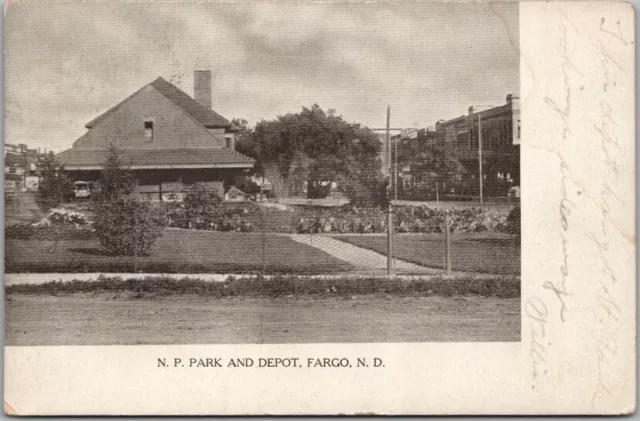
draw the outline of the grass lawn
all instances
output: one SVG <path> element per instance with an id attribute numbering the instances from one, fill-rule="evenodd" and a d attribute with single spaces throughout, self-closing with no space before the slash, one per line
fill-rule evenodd
<path id="1" fill-rule="evenodd" d="M 5 239 L 5 273 L 32 272 L 128 272 L 171 273 L 254 273 L 261 272 L 263 267 L 262 233 L 215 232 L 166 229 L 149 257 L 137 257 L 111 256 L 104 253 L 100 248 L 97 240 L 71 240 L 49 241 Z M 306 274 L 349 271 L 351 266 L 312 247 L 295 242 L 288 237 L 265 234 L 264 258 L 267 273 L 302 273 Z"/>
<path id="2" fill-rule="evenodd" d="M 514 237 L 506 235 L 493 233 L 485 234 L 451 234 L 451 254 L 452 270 L 498 274 L 520 274 L 520 248 L 516 243 Z M 425 234 L 405 235 L 399 234 L 395 240 L 395 257 L 407 261 L 434 268 L 445 268 L 445 246 L 442 234 Z M 365 248 L 387 255 L 387 240 L 385 236 L 347 235 L 334 236 L 334 238 Z"/>

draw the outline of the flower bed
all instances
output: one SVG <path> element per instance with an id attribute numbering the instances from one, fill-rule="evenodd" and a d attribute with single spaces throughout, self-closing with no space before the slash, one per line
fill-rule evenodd
<path id="1" fill-rule="evenodd" d="M 95 238 L 95 231 L 92 226 L 92 222 L 82 213 L 65 209 L 55 208 L 50 210 L 46 217 L 34 224 L 18 224 L 5 227 L 5 237 L 8 238 L 28 240 L 78 240 Z"/>
<path id="2" fill-rule="evenodd" d="M 58 208 L 54 208 L 49 211 L 46 217 L 34 225 L 61 225 L 72 226 L 78 228 L 91 224 L 91 223 L 84 213 L 78 212 L 73 210 Z"/>
<path id="3" fill-rule="evenodd" d="M 184 228 L 194 228 L 203 230 L 218 231 L 225 231 L 250 232 L 254 229 L 253 225 L 250 221 L 250 216 L 260 212 L 260 208 L 247 206 L 222 206 L 218 207 L 204 215 L 194 218 L 190 218 L 184 203 L 169 203 L 164 205 L 165 211 L 166 223 L 168 227 Z"/>
<path id="4" fill-rule="evenodd" d="M 507 227 L 506 218 L 500 216 L 496 213 L 487 211 L 480 208 L 472 208 L 439 210 L 422 205 L 409 205 L 395 208 L 393 216 L 395 231 L 401 233 L 427 233 L 442 232 L 445 217 L 449 216 L 450 232 L 463 233 L 490 231 L 505 232 Z M 385 210 L 374 208 L 365 208 L 344 207 L 336 209 L 309 208 L 301 210 L 295 228 L 295 232 L 300 233 L 385 233 L 387 228 L 387 216 Z"/>
<path id="5" fill-rule="evenodd" d="M 192 228 L 216 231 L 233 231 L 244 232 L 259 231 L 293 233 L 385 233 L 387 229 L 387 215 L 385 210 L 378 208 L 357 208 L 349 205 L 336 208 L 314 207 L 299 207 L 289 211 L 267 208 L 252 203 L 234 204 L 224 204 L 216 208 L 214 212 L 202 217 L 192 219 L 188 218 L 184 205 L 179 203 L 166 204 L 167 227 Z M 408 205 L 394 208 L 394 230 L 399 233 L 437 233 L 442 231 L 446 215 L 449 219 L 451 232 L 459 233 L 482 232 L 508 232 L 507 219 L 496 213 L 479 208 L 445 209 L 439 210 L 422 205 Z"/>
<path id="6" fill-rule="evenodd" d="M 334 208 L 318 207 L 297 207 L 292 210 L 282 210 L 250 203 L 221 203 L 205 214 L 195 218 L 189 218 L 184 203 L 164 203 L 159 205 L 168 227 L 189 228 L 213 231 L 303 233 L 385 233 L 387 229 L 387 217 L 386 210 L 378 208 L 359 208 L 349 205 Z M 497 232 L 516 233 L 515 227 L 519 215 L 512 211 L 511 222 L 494 212 L 475 207 L 469 208 L 434 209 L 424 205 L 395 206 L 393 215 L 395 231 L 399 233 L 437 233 L 442 232 L 445 216 L 449 217 L 451 232 L 458 233 L 483 232 Z M 22 224 L 6 227 L 5 231 L 7 238 L 22 239 L 87 239 L 95 237 L 91 220 L 83 213 L 72 210 L 55 208 L 44 219 L 34 225 Z"/>

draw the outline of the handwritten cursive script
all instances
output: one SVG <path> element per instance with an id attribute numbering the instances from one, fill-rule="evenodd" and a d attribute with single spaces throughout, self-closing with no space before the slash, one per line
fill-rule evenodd
<path id="1" fill-rule="evenodd" d="M 563 323 L 568 309 L 566 299 L 570 294 L 568 289 L 569 261 L 568 241 L 566 235 L 569 229 L 569 217 L 574 204 L 569 198 L 567 185 L 570 180 L 570 171 L 568 165 L 559 151 L 558 156 L 560 160 L 562 195 L 559 205 L 559 215 L 561 227 L 560 233 L 563 259 L 560 268 L 560 281 L 549 280 L 543 284 L 543 288 L 552 292 L 560 303 L 559 318 Z M 545 103 L 556 112 L 563 122 L 563 141 L 567 141 L 568 136 L 571 132 L 568 121 L 571 114 L 572 91 L 570 82 L 571 72 L 581 74 L 572 61 L 568 45 L 568 37 L 570 26 L 576 34 L 580 34 L 568 17 L 563 14 L 560 19 L 560 59 L 563 78 L 562 99 L 554 99 L 548 96 L 544 98 Z"/>
<path id="2" fill-rule="evenodd" d="M 533 376 L 534 380 L 540 376 L 547 373 L 547 355 L 546 328 L 548 312 L 546 305 L 539 297 L 531 297 L 525 303 L 525 314 L 529 322 L 530 332 L 531 330 L 529 352 L 531 356 Z M 534 383 L 532 389 L 536 388 Z"/>
<path id="3" fill-rule="evenodd" d="M 610 361 L 619 351 L 618 335 L 622 311 L 613 288 L 618 282 L 615 267 L 610 258 L 612 237 L 616 230 L 616 226 L 610 215 L 613 202 L 619 207 L 624 205 L 611 186 L 618 184 L 620 171 L 617 158 L 625 154 L 614 131 L 617 127 L 612 105 L 608 98 L 617 91 L 619 74 L 625 71 L 607 47 L 607 41 L 619 45 L 628 46 L 628 42 L 623 36 L 619 20 L 615 21 L 616 29 L 610 29 L 604 16 L 600 23 L 600 30 L 603 36 L 598 42 L 600 68 L 602 72 L 602 85 L 603 99 L 598 103 L 601 116 L 600 121 L 593 126 L 599 136 L 603 167 L 602 180 L 598 202 L 601 216 L 600 230 L 586 232 L 585 236 L 590 243 L 595 245 L 600 268 L 595 295 L 596 303 L 594 310 L 597 323 L 591 332 L 597 359 L 596 368 L 596 385 L 592 397 L 592 406 L 597 406 L 600 400 L 612 394 L 612 380 L 610 372 Z"/>

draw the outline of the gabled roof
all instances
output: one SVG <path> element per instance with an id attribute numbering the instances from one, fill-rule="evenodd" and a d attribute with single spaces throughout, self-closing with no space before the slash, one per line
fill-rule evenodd
<path id="1" fill-rule="evenodd" d="M 214 111 L 203 106 L 181 90 L 161 77 L 144 86 L 151 86 L 198 122 L 208 128 L 224 128 L 233 129 L 232 124 L 226 119 Z M 91 121 L 84 126 L 89 129 L 102 120 L 127 100 L 137 94 L 143 87 L 130 96 Z"/>
<path id="2" fill-rule="evenodd" d="M 247 168 L 253 167 L 254 160 L 230 149 L 224 148 L 181 148 L 179 149 L 123 149 L 119 151 L 119 157 L 122 164 L 131 169 L 150 169 L 155 168 L 159 169 L 184 168 L 234 168 L 238 167 Z M 58 160 L 68 170 L 94 170 L 101 169 L 110 152 L 106 149 L 69 149 L 58 154 Z"/>

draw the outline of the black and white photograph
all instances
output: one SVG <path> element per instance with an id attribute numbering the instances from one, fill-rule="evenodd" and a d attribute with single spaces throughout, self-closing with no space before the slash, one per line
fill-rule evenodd
<path id="1" fill-rule="evenodd" d="M 630 414 L 636 410 L 635 66 L 634 9 L 627 1 L 519 1 L 19 0 L 4 3 L 4 413 L 11 415 L 260 415 L 511 415 Z"/>
<path id="2" fill-rule="evenodd" d="M 6 15 L 5 89 L 5 272 L 6 344 L 11 346 L 276 343 L 469 342 L 520 342 L 520 152 L 521 136 L 519 80 L 518 2 L 424 3 L 316 3 L 26 2 L 11 4 Z"/>

